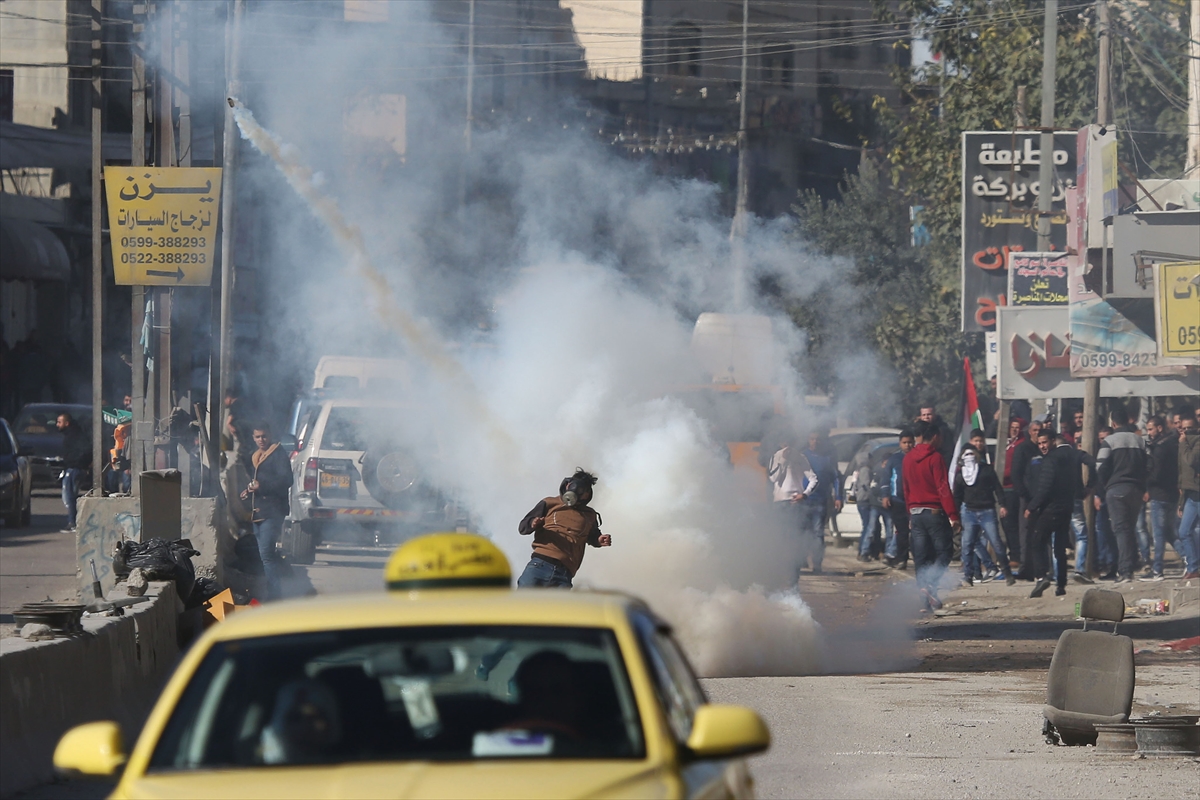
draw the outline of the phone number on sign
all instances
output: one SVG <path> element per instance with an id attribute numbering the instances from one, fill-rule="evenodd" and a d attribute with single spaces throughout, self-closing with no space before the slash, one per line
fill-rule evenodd
<path id="1" fill-rule="evenodd" d="M 1080 367 L 1087 369 L 1114 367 L 1125 367 L 1156 366 L 1156 355 L 1147 353 L 1135 354 L 1099 353 L 1097 354 L 1084 354 L 1079 357 Z"/>
<path id="2" fill-rule="evenodd" d="M 120 259 L 122 264 L 191 264 L 206 263 L 206 253 L 177 253 L 122 253 Z"/>
<path id="3" fill-rule="evenodd" d="M 122 237 L 120 246 L 137 248 L 146 247 L 193 248 L 198 247 L 205 247 L 207 243 L 206 237 L 148 237 L 136 236 L 132 237 Z"/>

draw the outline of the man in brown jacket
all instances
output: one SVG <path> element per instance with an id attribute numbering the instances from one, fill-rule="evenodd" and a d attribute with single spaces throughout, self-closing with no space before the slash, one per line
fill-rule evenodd
<path id="1" fill-rule="evenodd" d="M 562 479 L 559 496 L 542 499 L 522 520 L 518 529 L 521 535 L 533 535 L 533 554 L 517 583 L 519 588 L 543 587 L 548 588 L 571 588 L 573 579 L 581 564 L 585 551 L 585 546 L 604 547 L 611 545 L 611 537 L 600 530 L 601 516 L 587 505 L 592 498 L 592 488 L 597 480 L 595 476 L 578 468 L 573 476 Z"/>

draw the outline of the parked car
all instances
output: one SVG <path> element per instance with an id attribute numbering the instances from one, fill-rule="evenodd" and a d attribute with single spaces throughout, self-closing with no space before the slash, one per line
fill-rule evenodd
<path id="1" fill-rule="evenodd" d="M 865 502 L 867 498 L 860 496 L 857 484 L 857 474 L 859 469 L 868 463 L 875 467 L 899 448 L 899 436 L 876 437 L 865 440 L 848 462 L 842 473 L 843 486 L 846 502 L 838 516 L 836 536 L 861 534 L 861 519 L 857 504 L 861 501 Z"/>
<path id="2" fill-rule="evenodd" d="M 25 405 L 18 414 L 12 427 L 21 448 L 28 449 L 35 487 L 49 487 L 57 485 L 62 468 L 63 436 L 56 427 L 57 416 L 65 412 L 70 413 L 75 422 L 90 436 L 92 420 L 92 406 L 80 404 L 48 403 L 34 403 Z"/>
<path id="3" fill-rule="evenodd" d="M 399 540 L 410 535 L 457 525 L 456 511 L 427 480 L 417 455 L 397 440 L 397 429 L 402 423 L 405 411 L 401 402 L 373 397 L 326 397 L 309 406 L 295 441 L 283 441 L 284 446 L 292 449 L 293 487 L 291 492 L 289 521 L 284 534 L 284 550 L 294 563 L 311 564 L 318 544 L 325 539 L 326 530 L 335 525 L 355 525 L 366 530 L 376 541 Z"/>
<path id="4" fill-rule="evenodd" d="M 5 526 L 11 528 L 29 526 L 31 511 L 32 470 L 27 455 L 27 450 L 22 449 L 13 435 L 12 430 L 6 420 L 0 419 L 0 514 L 3 518 Z"/>

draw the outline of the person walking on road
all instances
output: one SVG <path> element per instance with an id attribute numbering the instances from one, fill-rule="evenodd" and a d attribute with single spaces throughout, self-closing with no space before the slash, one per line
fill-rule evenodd
<path id="1" fill-rule="evenodd" d="M 905 456 L 902 471 L 904 497 L 910 517 L 910 529 L 917 584 L 926 610 L 936 611 L 943 605 L 938 597 L 939 583 L 951 559 L 954 532 L 962 528 L 949 484 L 947 466 L 940 452 L 942 443 L 940 429 L 931 422 L 920 421 L 915 426 L 915 432 L 920 442 Z"/>
<path id="2" fill-rule="evenodd" d="M 884 560 L 888 567 L 899 569 L 907 569 L 909 554 L 909 538 L 910 534 L 909 517 L 904 498 L 902 472 L 903 459 L 915 447 L 915 437 L 912 429 L 904 428 L 899 435 L 899 450 L 890 455 L 883 465 L 883 485 L 887 494 L 882 500 L 882 504 L 891 518 L 892 525 L 885 549 Z"/>
<path id="3" fill-rule="evenodd" d="M 802 529 L 809 543 L 812 572 L 821 573 L 825 548 L 824 535 L 825 523 L 831 513 L 835 514 L 842 509 L 842 495 L 836 461 L 827 451 L 825 434 L 819 430 L 808 434 L 807 447 L 801 455 L 809 464 L 816 479 L 816 486 L 801 506 L 801 517 Z"/>
<path id="4" fill-rule="evenodd" d="M 611 536 L 601 533 L 602 520 L 598 512 L 589 506 L 597 477 L 579 467 L 573 475 L 560 481 L 560 495 L 544 498 L 519 522 L 518 531 L 521 535 L 533 535 L 532 556 L 518 580 L 518 588 L 571 588 L 573 579 L 581 565 L 586 546 L 601 547 L 611 546 Z"/>
<path id="5" fill-rule="evenodd" d="M 1007 513 L 1003 505 L 1003 495 L 995 470 L 988 462 L 976 443 L 976 439 L 984 439 L 982 430 L 977 438 L 972 431 L 971 442 L 963 451 L 956 466 L 956 475 L 953 488 L 955 503 L 960 511 L 963 529 L 961 550 L 962 554 L 963 584 L 971 586 L 979 566 L 978 544 L 990 543 L 1008 586 L 1016 583 L 1008 563 L 1006 550 L 999 533 L 999 524 L 996 509 L 999 505 L 999 515 L 1002 519 Z M 996 572 L 989 572 L 993 578 Z"/>
<path id="6" fill-rule="evenodd" d="M 1029 517 L 1031 534 L 1029 556 L 1032 560 L 1032 570 L 1037 582 L 1029 596 L 1033 598 L 1040 597 L 1051 582 L 1050 548 L 1053 544 L 1056 589 L 1055 594 L 1060 596 L 1066 593 L 1068 565 L 1066 554 L 1071 530 L 1070 522 L 1077 491 L 1083 481 L 1079 472 L 1079 461 L 1073 448 L 1067 443 L 1059 440 L 1052 428 L 1046 426 L 1040 431 L 1038 440 L 1042 458 L 1033 477 L 1031 502 L 1025 512 Z"/>
<path id="7" fill-rule="evenodd" d="M 1097 458 L 1100 463 L 1098 479 L 1108 507 L 1110 523 L 1116 540 L 1118 555 L 1117 575 L 1118 583 L 1132 582 L 1138 554 L 1136 536 L 1137 515 L 1141 513 L 1146 486 L 1147 466 L 1145 442 L 1132 425 L 1125 410 L 1116 409 L 1109 416 L 1115 431 L 1106 437 Z"/>
<path id="8" fill-rule="evenodd" d="M 1184 548 L 1177 539 L 1177 518 L 1174 512 L 1178 506 L 1179 488 L 1179 439 L 1167 429 L 1165 417 L 1153 416 L 1147 422 L 1147 458 L 1148 462 L 1147 491 L 1143 498 L 1149 509 L 1153 549 L 1150 573 L 1141 580 L 1156 582 L 1163 580 L 1163 560 L 1166 543 L 1172 544 L 1186 562 Z"/>
<path id="9" fill-rule="evenodd" d="M 289 512 L 289 494 L 293 478 L 289 456 L 272 437 L 270 427 L 265 422 L 252 426 L 252 439 L 256 447 L 250 456 L 253 477 L 242 493 L 242 499 L 250 499 L 252 511 L 251 517 L 256 541 L 267 584 L 267 600 L 280 599 L 283 567 L 277 558 L 276 547 L 281 537 L 284 520 Z"/>
<path id="10" fill-rule="evenodd" d="M 788 444 L 779 448 L 773 455 L 768 468 L 768 477 L 771 482 L 774 509 L 780 524 L 787 534 L 799 537 L 798 564 L 796 571 L 798 576 L 800 567 L 807 566 L 814 546 L 803 524 L 803 506 L 818 486 L 817 477 L 798 447 Z"/>
<path id="11" fill-rule="evenodd" d="M 1189 410 L 1185 410 L 1180 416 L 1178 440 L 1178 482 L 1179 494 L 1177 515 L 1180 521 L 1179 530 L 1179 541 L 1183 544 L 1186 561 L 1184 579 L 1200 578 L 1200 425 Z"/>
<path id="12" fill-rule="evenodd" d="M 92 459 L 92 449 L 91 440 L 69 412 L 63 412 L 57 416 L 56 427 L 64 437 L 63 446 L 62 497 L 68 516 L 67 530 L 74 530 L 77 526 L 77 502 L 82 478 L 90 467 Z"/>
<path id="13" fill-rule="evenodd" d="M 1037 437 L 1043 423 L 1043 416 L 1029 422 L 1025 439 L 1012 452 L 1011 482 L 1018 496 L 1018 508 L 1019 514 L 1017 536 L 1018 547 L 1014 549 L 1010 543 L 1009 548 L 1010 554 L 1015 552 L 1014 558 L 1019 564 L 1016 574 L 1017 578 L 1023 580 L 1033 580 L 1028 550 L 1029 533 L 1028 516 L 1024 513 L 1031 498 L 1027 473 L 1031 463 L 1038 454 Z"/>
<path id="14" fill-rule="evenodd" d="M 1019 534 L 1021 511 L 1021 497 L 1013 482 L 1012 474 L 1015 450 L 1026 440 L 1025 434 L 1026 420 L 1021 417 L 1014 417 L 1009 421 L 1008 443 L 1006 447 L 1005 465 L 1001 483 L 1003 487 L 1005 515 L 1001 520 L 1009 560 L 1010 570 L 1019 568 L 1021 551 Z"/>

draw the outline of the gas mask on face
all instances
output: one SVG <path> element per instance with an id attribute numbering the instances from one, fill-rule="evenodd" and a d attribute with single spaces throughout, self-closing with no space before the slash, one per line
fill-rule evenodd
<path id="1" fill-rule="evenodd" d="M 565 505 L 569 507 L 581 506 L 586 505 L 586 502 L 581 500 L 584 494 L 591 488 L 588 481 L 574 477 L 566 480 L 565 487 L 561 492 L 561 497 Z"/>

